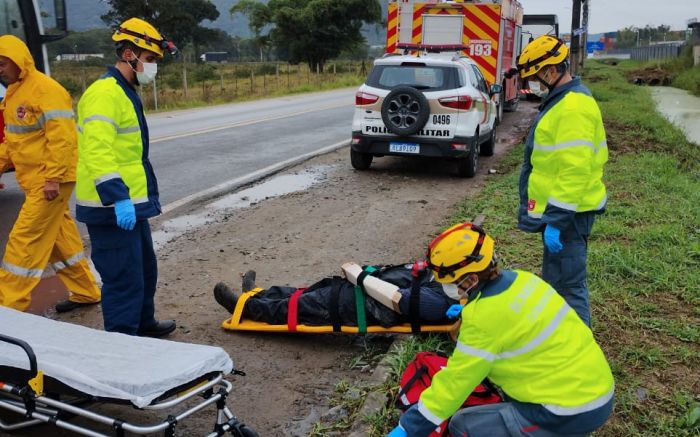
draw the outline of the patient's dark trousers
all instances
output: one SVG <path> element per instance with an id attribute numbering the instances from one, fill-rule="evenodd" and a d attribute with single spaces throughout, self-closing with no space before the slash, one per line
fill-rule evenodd
<path id="1" fill-rule="evenodd" d="M 244 308 L 244 317 L 271 324 L 288 324 L 289 297 L 297 290 L 291 287 L 272 286 L 262 293 L 248 300 Z M 297 319 L 298 323 L 314 326 L 322 326 L 331 324 L 331 316 L 329 308 L 330 290 L 330 280 L 327 287 L 320 287 L 311 292 L 302 293 L 298 301 Z M 338 302 L 340 308 L 338 315 L 343 325 L 357 326 L 356 313 L 353 293 L 347 290 L 341 296 Z M 378 323 L 371 315 L 368 315 L 370 323 Z M 391 310 L 386 309 L 390 314 Z"/>
<path id="2" fill-rule="evenodd" d="M 91 241 L 91 258 L 102 279 L 102 308 L 105 330 L 133 335 L 137 335 L 139 331 L 146 330 L 153 327 L 156 322 L 154 316 L 154 298 L 157 280 L 157 262 L 153 246 L 150 227 L 147 220 L 139 220 L 132 231 L 123 230 L 115 225 L 87 225 Z"/>

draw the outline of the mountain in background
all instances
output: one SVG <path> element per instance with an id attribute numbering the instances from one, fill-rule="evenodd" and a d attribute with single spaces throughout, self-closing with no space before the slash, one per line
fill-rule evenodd
<path id="1" fill-rule="evenodd" d="M 66 0 L 66 4 L 68 19 L 68 27 L 70 31 L 80 32 L 92 29 L 106 27 L 100 17 L 110 9 L 105 0 Z M 207 20 L 203 21 L 204 26 L 220 29 L 234 36 L 249 38 L 251 33 L 248 27 L 248 21 L 246 17 L 239 15 L 232 17 L 229 12 L 230 8 L 235 4 L 236 0 L 210 0 L 217 8 L 220 14 L 218 19 L 212 22 Z M 370 45 L 383 45 L 385 41 L 385 31 L 383 26 L 365 26 L 363 32 Z M 41 10 L 48 11 L 53 11 L 53 0 L 40 0 Z M 383 10 L 383 16 L 386 16 L 387 1 L 380 0 Z"/>

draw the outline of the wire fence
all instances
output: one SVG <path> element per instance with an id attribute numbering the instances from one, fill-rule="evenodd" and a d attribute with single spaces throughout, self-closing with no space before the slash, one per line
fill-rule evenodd
<path id="1" fill-rule="evenodd" d="M 646 61 L 673 58 L 680 56 L 682 49 L 682 45 L 655 45 L 653 46 L 636 47 L 624 49 L 614 49 L 607 52 L 608 55 L 617 55 L 622 54 L 629 55 L 632 60 Z"/>
<path id="2" fill-rule="evenodd" d="M 140 87 L 139 91 L 145 108 L 152 110 L 161 110 L 235 101 L 299 92 L 358 85 L 366 78 L 368 66 L 368 61 L 338 61 L 327 63 L 323 71 L 313 71 L 305 64 L 292 65 L 287 63 L 267 62 L 221 63 L 172 63 L 159 66 L 159 70 L 154 84 Z M 51 66 L 52 76 L 66 88 L 76 103 L 88 86 L 105 72 L 105 67 L 88 62 L 57 62 Z"/>

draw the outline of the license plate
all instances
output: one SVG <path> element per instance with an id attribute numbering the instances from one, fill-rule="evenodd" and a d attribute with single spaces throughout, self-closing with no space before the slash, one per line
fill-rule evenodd
<path id="1" fill-rule="evenodd" d="M 413 143 L 390 142 L 389 152 L 394 152 L 403 153 L 420 154 L 420 148 L 419 144 Z"/>

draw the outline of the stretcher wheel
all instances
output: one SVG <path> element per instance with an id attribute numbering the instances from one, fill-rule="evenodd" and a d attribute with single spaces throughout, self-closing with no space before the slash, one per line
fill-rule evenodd
<path id="1" fill-rule="evenodd" d="M 237 427 L 232 430 L 232 434 L 237 437 L 259 437 L 258 433 L 251 428 L 244 424 L 241 424 L 241 426 Z"/>

